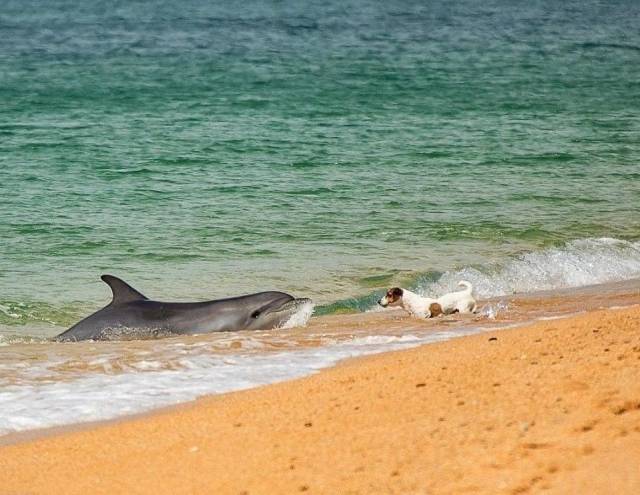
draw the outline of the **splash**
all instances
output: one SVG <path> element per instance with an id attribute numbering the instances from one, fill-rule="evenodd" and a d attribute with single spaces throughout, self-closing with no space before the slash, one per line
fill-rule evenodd
<path id="1" fill-rule="evenodd" d="M 287 329 L 297 327 L 304 327 L 312 315 L 314 311 L 314 303 L 310 300 L 304 300 L 300 305 L 298 309 L 280 328 Z"/>
<path id="2" fill-rule="evenodd" d="M 564 246 L 523 254 L 503 265 L 488 265 L 477 268 L 469 267 L 446 272 L 435 282 L 418 285 L 417 290 L 423 294 L 436 295 L 455 290 L 459 280 L 464 279 L 470 281 L 474 286 L 474 293 L 481 298 L 496 297 L 510 294 L 562 289 L 627 280 L 640 277 L 640 241 L 633 242 L 609 238 L 593 238 L 571 241 Z"/>

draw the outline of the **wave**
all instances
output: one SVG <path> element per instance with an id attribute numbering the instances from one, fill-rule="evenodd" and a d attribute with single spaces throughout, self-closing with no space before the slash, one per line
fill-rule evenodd
<path id="1" fill-rule="evenodd" d="M 563 289 L 635 279 L 640 277 L 640 241 L 632 241 L 610 238 L 587 238 L 571 241 L 561 246 L 521 254 L 505 262 L 475 266 L 468 266 L 444 272 L 426 272 L 417 276 L 404 286 L 420 294 L 435 296 L 456 290 L 458 282 L 462 279 L 470 281 L 474 286 L 474 294 L 480 298 L 498 297 L 510 294 Z M 326 314 L 378 310 L 376 302 L 383 292 L 379 290 L 360 297 L 346 299 L 316 307 L 316 314 L 321 315 Z"/>
<path id="2" fill-rule="evenodd" d="M 423 273 L 402 283 L 405 287 L 424 295 L 436 295 L 455 290 L 459 279 L 467 279 L 473 284 L 476 295 L 480 298 L 503 296 L 509 294 L 561 289 L 640 278 L 640 242 L 609 238 L 589 238 L 571 241 L 560 246 L 520 254 L 502 263 L 468 266 L 444 272 L 433 271 Z M 89 312 L 94 307 L 84 301 L 60 305 L 37 301 L 0 300 L 0 330 L 5 326 L 4 334 L 10 329 L 15 330 L 19 327 L 38 325 L 57 331 L 61 331 Z M 382 289 L 397 283 L 397 277 L 405 277 L 401 271 L 359 279 L 359 284 L 365 283 L 371 291 L 361 296 L 337 300 L 330 303 L 315 306 L 314 315 L 321 315 L 369 311 L 376 308 L 376 302 L 382 294 Z"/>
<path id="3" fill-rule="evenodd" d="M 86 309 L 84 304 L 69 304 L 61 306 L 39 301 L 26 301 L 4 300 L 0 302 L 0 326 L 12 327 L 23 326 L 29 324 L 41 324 L 52 327 L 70 325 L 79 318 Z"/>
<path id="4" fill-rule="evenodd" d="M 635 242 L 610 238 L 590 238 L 571 241 L 561 247 L 549 248 L 541 251 L 522 254 L 504 264 L 497 264 L 478 267 L 467 267 L 443 273 L 436 282 L 418 283 L 415 288 L 423 294 L 437 294 L 455 290 L 458 281 L 462 279 L 470 281 L 474 286 L 475 293 L 482 298 L 501 296 L 510 294 L 562 289 L 628 280 L 640 277 L 640 240 Z"/>

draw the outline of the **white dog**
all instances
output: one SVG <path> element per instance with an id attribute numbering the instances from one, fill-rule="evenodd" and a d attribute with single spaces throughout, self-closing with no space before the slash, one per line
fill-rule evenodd
<path id="1" fill-rule="evenodd" d="M 440 305 L 444 314 L 461 313 L 475 313 L 477 308 L 476 302 L 472 294 L 473 288 L 472 284 L 467 281 L 463 280 L 458 283 L 458 285 L 464 287 L 464 290 L 452 292 L 444 295 L 440 297 L 436 300 Z"/>
<path id="2" fill-rule="evenodd" d="M 421 296 L 407 289 L 396 287 L 389 289 L 385 295 L 377 302 L 381 307 L 395 306 L 399 306 L 414 316 L 421 318 L 426 318 L 438 316 L 442 314 L 463 313 L 472 313 L 476 311 L 477 307 L 476 302 L 472 294 L 473 288 L 470 282 L 462 280 L 458 285 L 464 287 L 464 290 L 446 294 L 436 299 Z"/>

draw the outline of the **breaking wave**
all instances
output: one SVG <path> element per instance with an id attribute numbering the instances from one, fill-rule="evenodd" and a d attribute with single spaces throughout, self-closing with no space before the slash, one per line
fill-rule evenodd
<path id="1" fill-rule="evenodd" d="M 468 280 L 473 284 L 475 297 L 482 298 L 496 297 L 517 293 L 525 293 L 549 290 L 557 290 L 640 278 L 640 241 L 630 241 L 611 238 L 588 238 L 571 241 L 561 246 L 523 253 L 504 262 L 475 266 L 467 266 L 444 272 L 430 271 L 420 275 L 402 285 L 422 295 L 436 296 L 459 289 L 457 285 L 460 280 Z M 359 297 L 345 299 L 317 307 L 316 314 L 321 315 L 335 313 L 381 310 L 376 303 L 384 291 L 381 289 Z M 391 280 L 385 288 L 395 285 Z"/>
<path id="2" fill-rule="evenodd" d="M 472 283 L 477 296 L 483 298 L 547 290 L 554 290 L 627 280 L 640 277 L 640 241 L 633 242 L 610 238 L 591 238 L 572 241 L 562 246 L 523 254 L 502 265 L 489 265 L 478 267 L 468 267 L 445 272 L 435 281 L 426 281 L 416 284 L 416 289 L 423 294 L 438 294 L 454 290 L 459 280 L 464 279 Z"/>

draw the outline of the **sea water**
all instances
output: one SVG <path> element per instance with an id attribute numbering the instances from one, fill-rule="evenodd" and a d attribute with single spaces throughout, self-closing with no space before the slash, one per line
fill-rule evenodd
<path id="1" fill-rule="evenodd" d="M 5 0 L 0 7 L 0 360 L 3 392 L 18 409 L 0 408 L 5 428 L 45 424 L 24 412 L 44 394 L 64 405 L 63 384 L 85 386 L 97 393 L 105 386 L 85 361 L 82 375 L 52 377 L 47 384 L 16 377 L 15 347 L 31 341 L 47 370 L 56 363 L 56 345 L 43 342 L 109 301 L 109 290 L 98 278 L 104 272 L 122 277 L 153 300 L 201 300 L 272 289 L 315 299 L 317 314 L 370 310 L 384 288 L 397 284 L 430 294 L 451 290 L 461 277 L 472 281 L 481 297 L 617 281 L 640 276 L 640 6 L 636 1 L 603 2 L 415 1 L 288 2 L 125 1 Z M 178 366 L 179 384 L 166 392 L 181 400 L 186 381 L 202 393 L 219 390 L 215 383 L 200 391 L 197 378 Z M 162 354 L 160 369 L 131 367 L 119 379 L 131 384 L 136 372 L 161 381 L 169 356 Z M 262 376 L 298 376 L 303 358 L 280 372 L 255 372 Z M 220 370 L 215 353 L 197 369 Z M 240 364 L 228 364 L 231 374 L 241 377 Z M 252 355 L 241 366 L 261 362 Z M 340 354 L 316 362 L 334 362 Z"/>

